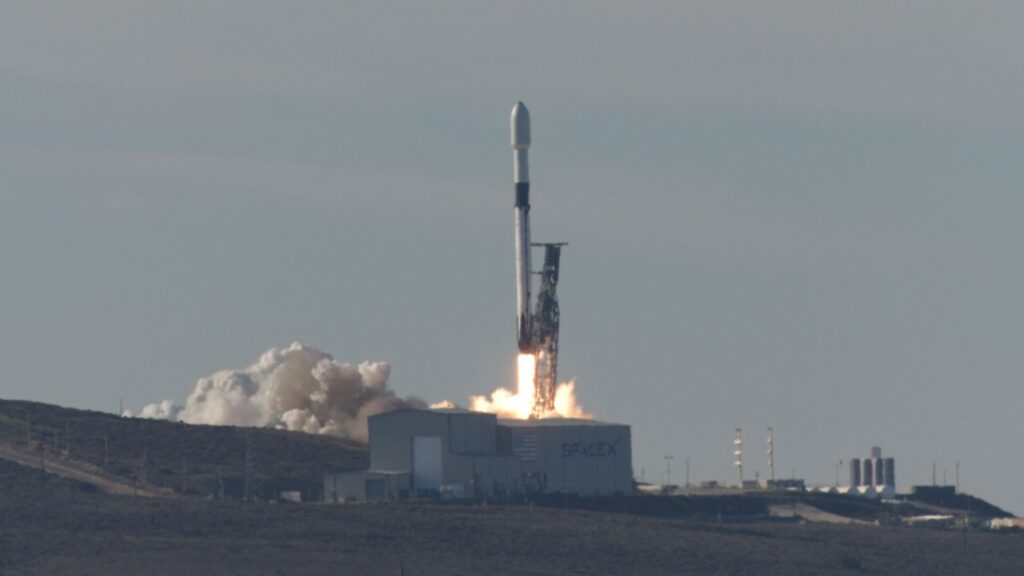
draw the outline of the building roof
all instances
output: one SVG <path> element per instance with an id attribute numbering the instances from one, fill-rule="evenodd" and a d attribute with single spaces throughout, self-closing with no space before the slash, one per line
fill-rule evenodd
<path id="1" fill-rule="evenodd" d="M 573 418 L 543 418 L 539 419 L 499 419 L 498 424 L 502 426 L 513 427 L 549 427 L 572 426 L 627 426 L 624 424 L 611 423 L 591 419 Z"/>
<path id="2" fill-rule="evenodd" d="M 426 408 L 418 408 L 404 407 L 372 415 L 370 418 L 378 416 L 390 415 L 405 412 L 416 412 L 434 415 L 446 415 L 459 414 L 485 416 L 494 416 L 494 414 L 473 411 L 462 408 L 440 408 L 436 409 Z"/>
<path id="3" fill-rule="evenodd" d="M 434 412 L 450 414 L 479 414 L 483 415 L 488 413 L 478 412 L 472 411 L 464 408 L 458 407 L 451 408 L 431 408 L 426 411 Z"/>
<path id="4" fill-rule="evenodd" d="M 368 420 L 399 418 L 398 419 L 423 417 L 441 420 L 449 420 L 454 418 L 461 419 L 466 419 L 474 421 L 488 421 L 492 423 L 497 420 L 496 414 L 490 413 L 473 411 L 460 408 L 443 408 L 439 409 L 411 408 L 406 407 L 376 414 L 369 416 Z"/>
<path id="5" fill-rule="evenodd" d="M 512 419 L 502 418 L 496 418 L 499 425 L 510 427 L 548 427 L 571 426 L 627 426 L 624 424 L 611 423 L 591 419 L 573 418 Z M 420 412 L 438 415 L 451 415 L 455 414 L 466 415 L 486 416 L 497 417 L 493 413 L 474 411 L 458 407 L 454 408 L 425 409 L 421 408 L 403 408 L 374 415 L 370 418 L 378 416 L 393 414 L 400 412 Z"/>

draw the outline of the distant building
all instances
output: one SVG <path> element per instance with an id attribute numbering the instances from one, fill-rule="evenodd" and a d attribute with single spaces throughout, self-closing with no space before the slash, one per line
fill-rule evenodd
<path id="1" fill-rule="evenodd" d="M 891 458 L 883 458 L 881 447 L 871 447 L 870 458 L 853 458 L 849 459 L 850 475 L 850 487 L 857 488 L 871 487 L 878 488 L 890 487 L 895 488 L 895 460 Z"/>
<path id="2" fill-rule="evenodd" d="M 990 520 L 988 524 L 988 527 L 994 530 L 999 530 L 1012 529 L 1019 530 L 1024 529 L 1024 518 L 1006 517 L 1008 518 L 998 518 Z"/>
<path id="3" fill-rule="evenodd" d="M 933 514 L 931 515 L 924 515 L 904 517 L 901 519 L 903 523 L 910 526 L 945 527 L 952 527 L 956 521 L 955 515 L 941 514 Z"/>
<path id="4" fill-rule="evenodd" d="M 495 415 L 456 409 L 429 410 L 402 409 L 369 417 L 370 468 L 366 471 L 326 475 L 324 483 L 324 498 L 329 502 L 445 496 L 458 497 L 501 497 L 522 495 L 560 493 L 584 495 L 631 495 L 633 491 L 630 426 L 588 420 L 560 418 L 523 420 L 499 420 Z"/>
<path id="5" fill-rule="evenodd" d="M 881 447 L 871 447 L 868 458 L 852 458 L 848 460 L 849 466 L 849 485 L 819 486 L 812 489 L 813 491 L 866 497 L 888 499 L 895 496 L 895 460 L 891 458 L 883 458 Z"/>
<path id="6" fill-rule="evenodd" d="M 301 491 L 282 491 L 279 495 L 279 500 L 284 502 L 302 503 L 302 495 Z"/>
<path id="7" fill-rule="evenodd" d="M 945 498 L 951 498 L 957 496 L 956 487 L 951 485 L 915 485 L 911 487 L 911 495 L 922 499 Z"/>
<path id="8" fill-rule="evenodd" d="M 769 489 L 784 490 L 791 490 L 804 491 L 806 488 L 806 484 L 804 479 L 777 479 L 775 480 L 767 480 L 765 483 L 765 487 Z"/>

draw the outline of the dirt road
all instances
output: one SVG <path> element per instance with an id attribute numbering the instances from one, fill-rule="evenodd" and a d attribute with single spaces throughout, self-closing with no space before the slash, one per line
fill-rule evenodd
<path id="1" fill-rule="evenodd" d="M 0 445 L 0 459 L 11 461 L 24 466 L 43 470 L 48 473 L 72 480 L 88 483 L 109 494 L 132 495 L 145 497 L 166 498 L 175 497 L 171 491 L 142 483 L 135 483 L 125 478 L 105 473 L 90 465 L 72 460 L 47 458 L 40 458 L 39 453 L 35 454 L 6 445 Z"/>

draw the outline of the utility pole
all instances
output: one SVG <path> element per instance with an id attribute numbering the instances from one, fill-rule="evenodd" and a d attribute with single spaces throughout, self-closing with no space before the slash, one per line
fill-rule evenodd
<path id="1" fill-rule="evenodd" d="M 147 470 L 147 462 L 148 450 L 147 445 L 145 441 L 143 441 L 142 459 L 141 460 L 139 478 L 140 482 L 146 482 Z"/>
<path id="2" fill-rule="evenodd" d="M 244 477 L 244 501 L 248 502 L 250 499 L 250 479 L 251 457 L 251 437 L 248 432 L 246 432 L 245 439 L 245 449 L 243 477 Z"/>
<path id="3" fill-rule="evenodd" d="M 742 448 L 742 428 L 735 428 L 736 435 L 734 441 L 734 464 L 737 468 L 739 483 L 739 487 L 742 488 L 744 476 L 743 475 Z"/>

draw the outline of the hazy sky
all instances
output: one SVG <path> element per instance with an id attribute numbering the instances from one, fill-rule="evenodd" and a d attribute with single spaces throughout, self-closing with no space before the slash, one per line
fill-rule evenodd
<path id="1" fill-rule="evenodd" d="M 534 237 L 567 242 L 562 272 L 562 376 L 576 377 L 582 404 L 601 418 L 633 425 L 635 468 L 660 481 L 664 454 L 675 454 L 675 480 L 690 457 L 693 479 L 732 480 L 732 428 L 747 429 L 747 476 L 766 475 L 764 428 L 775 426 L 778 470 L 816 482 L 833 483 L 836 464 L 878 445 L 897 460 L 898 484 L 930 483 L 933 459 L 951 482 L 959 459 L 963 488 L 1024 514 L 1021 377 L 1024 367 L 1023 195 L 1024 109 L 1024 5 L 1019 2 L 562 2 L 558 3 L 269 1 L 9 0 L 0 11 L 0 395 L 110 411 L 166 398 L 182 401 L 197 379 L 221 368 L 243 368 L 267 348 L 301 340 L 346 361 L 391 361 L 393 386 L 402 393 L 459 401 L 514 380 L 513 187 L 507 113 L 520 98 L 534 117 L 531 162 Z"/>

